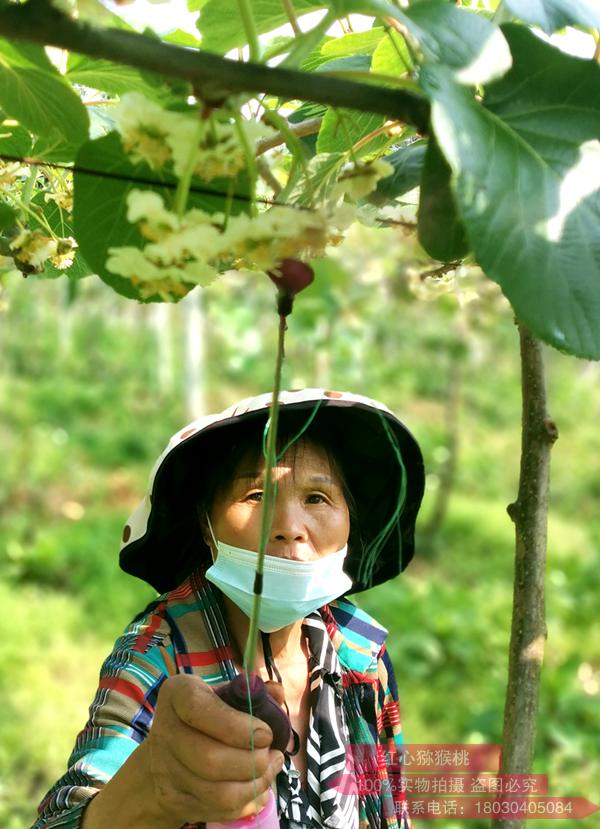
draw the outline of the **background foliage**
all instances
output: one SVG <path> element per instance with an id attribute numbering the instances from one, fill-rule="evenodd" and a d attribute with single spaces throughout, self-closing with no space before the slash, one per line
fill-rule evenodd
<path id="1" fill-rule="evenodd" d="M 0 476 L 0 824 L 7 829 L 25 829 L 32 823 L 36 803 L 62 771 L 95 689 L 99 664 L 129 620 L 153 593 L 116 569 L 121 526 L 143 493 L 150 466 L 169 435 L 188 418 L 185 371 L 191 296 L 176 306 L 148 307 L 123 302 L 92 276 L 73 298 L 63 282 L 12 277 L 5 286 L 1 329 L 1 439 L 4 459 Z M 382 399 L 404 416 L 423 445 L 429 476 L 420 534 L 420 554 L 403 577 L 358 599 L 390 629 L 390 647 L 399 680 L 406 737 L 411 742 L 500 741 L 512 586 L 513 529 L 504 508 L 516 495 L 519 447 L 518 337 L 509 308 L 493 286 L 472 269 L 455 281 L 414 279 L 420 250 L 396 231 L 357 229 L 302 296 L 289 323 L 286 386 L 313 384 L 355 389 Z M 597 456 L 600 449 L 598 366 L 547 351 L 550 399 L 561 437 L 554 448 L 548 572 L 548 640 L 543 678 L 535 771 L 549 774 L 551 794 L 596 797 L 600 762 L 600 645 L 597 599 L 600 588 Z M 209 411 L 245 396 L 270 388 L 276 327 L 273 286 L 258 276 L 250 294 L 245 278 L 231 274 L 202 294 L 204 360 L 197 375 Z M 457 444 L 456 471 L 445 521 L 431 533 L 426 531 L 455 437 Z M 600 826 L 597 815 L 584 823 L 590 829 Z"/>

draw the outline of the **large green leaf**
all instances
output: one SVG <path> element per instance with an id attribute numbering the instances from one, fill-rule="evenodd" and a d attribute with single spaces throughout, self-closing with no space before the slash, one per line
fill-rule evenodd
<path id="1" fill-rule="evenodd" d="M 481 15 L 439 0 L 416 4 L 404 11 L 411 34 L 417 39 L 428 59 L 444 63 L 455 69 L 455 76 L 462 84 L 483 84 L 504 74 L 511 65 L 510 49 L 500 29 Z"/>
<path id="2" fill-rule="evenodd" d="M 510 52 L 499 28 L 482 15 L 454 5 L 446 0 L 424 0 L 403 10 L 386 0 L 336 0 L 336 8 L 339 13 L 356 13 L 373 14 L 381 18 L 392 17 L 399 21 L 417 42 L 427 60 L 445 64 L 454 69 L 456 77 L 462 84 L 482 84 L 502 75 L 510 67 Z"/>
<path id="3" fill-rule="evenodd" d="M 587 26 L 598 29 L 600 25 L 600 3 L 596 0 L 504 0 L 506 8 L 517 17 L 531 24 L 540 26 L 545 32 L 550 33 L 573 24 Z"/>
<path id="4" fill-rule="evenodd" d="M 399 77 L 406 75 L 412 65 L 405 38 L 395 31 L 390 31 L 379 43 L 372 56 L 371 70 L 375 73 Z"/>
<path id="5" fill-rule="evenodd" d="M 133 164 L 123 150 L 119 136 L 115 132 L 86 143 L 79 150 L 74 178 L 74 224 L 75 236 L 85 259 L 91 269 L 116 291 L 124 296 L 140 299 L 139 291 L 130 281 L 106 270 L 105 266 L 110 246 L 144 246 L 144 241 L 137 228 L 127 221 L 126 196 L 132 188 L 155 190 L 162 195 L 167 205 L 172 203 L 176 181 L 171 173 L 153 172 L 145 163 Z M 227 180 L 215 179 L 208 183 L 193 179 L 188 205 L 212 212 L 224 210 L 228 185 Z M 232 210 L 236 213 L 247 210 L 248 186 L 247 177 L 240 175 L 236 181 Z M 147 301 L 161 299 L 157 295 Z"/>
<path id="6" fill-rule="evenodd" d="M 0 105 L 5 113 L 17 120 L 38 139 L 35 148 L 36 155 L 49 161 L 72 161 L 77 148 L 88 138 L 89 121 L 87 113 L 78 96 L 50 62 L 42 48 L 31 44 L 10 43 L 0 38 Z"/>
<path id="7" fill-rule="evenodd" d="M 202 5 L 198 26 L 202 36 L 202 49 L 222 54 L 234 48 L 243 46 L 248 42 L 239 10 L 238 0 L 208 0 Z M 284 6 L 281 0 L 252 0 L 252 12 L 258 34 L 268 32 L 288 22 Z M 322 0 L 293 0 L 292 5 L 298 15 L 324 8 L 328 4 Z"/>
<path id="8" fill-rule="evenodd" d="M 32 138 L 29 132 L 19 124 L 7 122 L 3 122 L 0 126 L 0 157 L 7 158 L 13 157 L 18 158 L 29 155 L 32 147 Z"/>
<path id="9" fill-rule="evenodd" d="M 600 67 L 593 62 L 570 57 L 547 45 L 522 26 L 512 25 L 503 27 L 513 54 L 513 67 L 506 77 L 489 88 L 485 107 L 476 102 L 465 88 L 458 86 L 444 67 L 425 66 L 422 80 L 432 99 L 432 121 L 437 139 L 452 169 L 459 209 L 477 259 L 487 274 L 499 284 L 519 317 L 537 336 L 558 348 L 581 357 L 600 359 L 600 112 Z"/>
<path id="10" fill-rule="evenodd" d="M 317 153 L 334 153 L 347 151 L 358 141 L 383 125 L 385 120 L 383 116 L 357 111 L 341 109 L 335 110 L 330 108 L 324 115 L 317 141 Z M 358 156 L 364 155 L 375 151 L 385 145 L 388 136 L 380 135 L 369 142 L 356 152 Z"/>
<path id="11" fill-rule="evenodd" d="M 451 188 L 451 169 L 440 151 L 434 135 L 429 140 L 423 165 L 418 214 L 418 237 L 421 244 L 430 256 L 442 262 L 449 262 L 464 257 L 469 249 L 464 227 L 459 218 L 455 197 Z"/>
<path id="12" fill-rule="evenodd" d="M 325 42 L 321 47 L 321 53 L 329 59 L 336 57 L 341 57 L 362 54 L 372 54 L 385 34 L 383 27 L 373 27 L 372 29 L 362 32 L 352 32 L 336 38 L 332 38 Z"/>
<path id="13" fill-rule="evenodd" d="M 420 185 L 427 142 L 420 139 L 385 156 L 385 161 L 391 164 L 394 168 L 394 173 L 378 181 L 376 190 L 368 198 L 369 202 L 381 207 Z"/>
<path id="14" fill-rule="evenodd" d="M 161 80 L 157 75 L 154 84 L 149 83 L 149 73 L 143 73 L 133 67 L 83 55 L 72 53 L 69 56 L 66 76 L 69 81 L 106 92 L 112 95 L 121 95 L 127 92 L 139 92 L 151 99 L 164 98 L 165 88 L 161 86 Z"/>
<path id="15" fill-rule="evenodd" d="M 371 65 L 371 56 L 364 54 L 342 57 L 325 60 L 314 70 L 318 73 L 327 72 L 333 73 L 356 72 L 368 72 Z"/>

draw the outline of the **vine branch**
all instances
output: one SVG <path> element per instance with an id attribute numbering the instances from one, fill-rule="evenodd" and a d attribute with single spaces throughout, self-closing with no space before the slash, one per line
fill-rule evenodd
<path id="1" fill-rule="evenodd" d="M 299 71 L 249 62 L 243 63 L 206 52 L 170 44 L 145 35 L 112 28 L 101 28 L 71 18 L 45 0 L 29 0 L 21 5 L 0 0 L 0 36 L 51 46 L 186 80 L 192 84 L 197 94 L 207 102 L 217 104 L 232 93 L 252 93 L 265 92 L 282 98 L 307 101 L 379 114 L 414 125 L 422 135 L 428 131 L 429 105 L 426 99 L 410 91 L 382 88 L 371 85 Z"/>
<path id="2" fill-rule="evenodd" d="M 547 537 L 547 521 L 551 446 L 559 435 L 556 426 L 547 413 L 544 369 L 541 343 L 519 322 L 522 384 L 522 438 L 520 476 L 517 500 L 506 508 L 515 525 L 516 547 L 512 622 L 509 652 L 509 671 L 505 706 L 501 774 L 530 774 L 534 755 L 541 670 L 546 636 L 544 587 Z M 492 829 L 522 829 L 525 821 L 520 818 L 499 818 L 492 821 Z"/>

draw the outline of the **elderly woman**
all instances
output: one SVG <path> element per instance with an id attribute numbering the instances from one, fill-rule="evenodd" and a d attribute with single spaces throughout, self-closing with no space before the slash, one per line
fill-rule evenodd
<path id="1" fill-rule="evenodd" d="M 404 829 L 410 825 L 398 779 L 401 736 L 396 683 L 385 643 L 387 631 L 345 597 L 395 577 L 412 559 L 415 521 L 423 492 L 423 464 L 418 444 L 398 419 L 381 404 L 359 395 L 310 389 L 280 394 L 277 464 L 273 470 L 276 494 L 266 552 L 256 668 L 274 698 L 288 711 L 294 734 L 284 753 L 271 748 L 272 732 L 263 721 L 227 706 L 210 688 L 239 674 L 249 627 L 264 485 L 263 435 L 271 396 L 250 398 L 219 414 L 200 419 L 175 435 L 155 466 L 148 495 L 125 526 L 120 562 L 124 570 L 149 582 L 161 594 L 128 626 L 104 664 L 88 722 L 79 735 L 67 771 L 41 803 L 36 828 L 61 827 L 92 829 L 172 829 L 253 815 L 265 805 L 270 789 L 276 793 L 277 812 L 281 828 L 328 827 L 339 829 Z"/>

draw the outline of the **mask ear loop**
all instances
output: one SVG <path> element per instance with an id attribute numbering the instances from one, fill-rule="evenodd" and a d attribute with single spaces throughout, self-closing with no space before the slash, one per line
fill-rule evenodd
<path id="1" fill-rule="evenodd" d="M 277 682 L 283 686 L 283 680 L 274 660 L 270 644 L 269 634 L 261 630 L 261 636 L 266 668 L 270 680 L 273 681 L 274 674 Z M 294 756 L 298 753 L 300 746 L 300 741 L 298 733 L 292 728 L 292 732 L 294 741 L 293 750 L 284 752 L 286 756 L 290 757 Z M 283 704 L 291 724 L 289 708 L 285 699 Z"/>
<path id="2" fill-rule="evenodd" d="M 218 545 L 212 526 L 208 512 L 205 512 L 205 516 L 207 524 L 212 540 L 214 544 L 214 551 L 213 563 L 216 559 L 218 554 Z M 211 553 L 212 555 L 212 550 Z"/>

